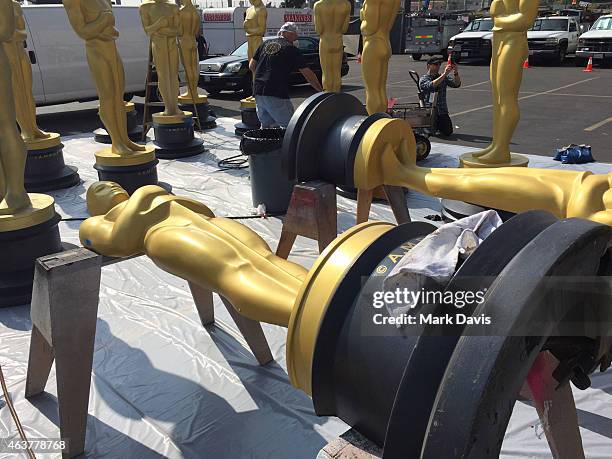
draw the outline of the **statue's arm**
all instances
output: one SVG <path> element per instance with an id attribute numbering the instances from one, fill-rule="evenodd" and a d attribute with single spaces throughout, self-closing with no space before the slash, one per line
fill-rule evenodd
<path id="1" fill-rule="evenodd" d="M 266 30 L 267 18 L 267 10 L 264 8 L 258 16 L 257 14 L 257 19 L 258 31 L 261 36 L 265 35 Z"/>
<path id="2" fill-rule="evenodd" d="M 351 9 L 350 4 L 347 0 L 346 5 L 346 7 L 344 21 L 342 28 L 343 35 L 345 33 L 346 33 L 349 27 L 350 19 L 350 13 Z"/>
<path id="3" fill-rule="evenodd" d="M 322 13 L 320 8 L 319 7 L 318 1 L 314 6 L 314 22 L 315 30 L 320 37 L 324 32 L 324 23 L 322 19 Z"/>
<path id="4" fill-rule="evenodd" d="M 21 5 L 17 3 L 13 3 L 15 11 L 15 24 L 16 30 L 15 35 L 15 39 L 19 41 L 26 41 L 27 37 L 26 25 L 22 10 Z"/>
<path id="5" fill-rule="evenodd" d="M 500 28 L 504 31 L 512 31 L 521 32 L 526 31 L 533 26 L 535 20 L 538 14 L 539 1 L 531 0 L 521 0 L 519 4 L 519 12 L 503 16 L 498 16 L 494 17 L 494 22 L 495 26 Z"/>
<path id="6" fill-rule="evenodd" d="M 85 40 L 96 38 L 110 24 L 109 17 L 112 17 L 112 13 L 104 12 L 99 15 L 93 22 L 86 23 L 80 8 L 80 0 L 63 0 L 63 4 L 68 16 L 69 22 L 79 37 Z"/>
<path id="7" fill-rule="evenodd" d="M 378 2 L 374 2 L 371 0 L 366 0 L 363 7 L 361 11 L 361 17 L 362 21 L 361 28 L 362 35 L 371 35 L 375 33 L 380 28 L 381 14 L 381 4 Z"/>
<path id="8" fill-rule="evenodd" d="M 15 22 L 13 6 L 12 0 L 0 0 L 0 42 L 10 41 L 15 31 Z"/>

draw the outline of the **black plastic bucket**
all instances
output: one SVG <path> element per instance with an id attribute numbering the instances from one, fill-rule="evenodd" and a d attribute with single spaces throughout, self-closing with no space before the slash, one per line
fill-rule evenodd
<path id="1" fill-rule="evenodd" d="M 281 167 L 282 145 L 285 129 L 279 128 L 269 128 L 246 131 L 242 138 L 240 146 L 242 153 L 248 156 L 250 171 L 252 198 L 254 208 L 264 203 L 267 213 L 285 213 L 288 207 L 295 181 L 290 181 L 283 172 Z"/>

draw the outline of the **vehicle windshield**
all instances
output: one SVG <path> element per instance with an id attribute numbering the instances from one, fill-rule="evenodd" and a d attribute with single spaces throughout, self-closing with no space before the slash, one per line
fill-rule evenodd
<path id="1" fill-rule="evenodd" d="M 529 30 L 536 31 L 568 31 L 568 19 L 537 19 L 532 29 Z"/>
<path id="2" fill-rule="evenodd" d="M 245 42 L 241 45 L 231 53 L 232 56 L 243 57 L 248 57 L 248 42 Z"/>
<path id="3" fill-rule="evenodd" d="M 485 19 L 487 20 L 477 20 L 470 23 L 464 30 L 465 31 L 491 31 L 493 27 L 493 21 L 489 19 Z"/>
<path id="4" fill-rule="evenodd" d="M 612 17 L 602 17 L 604 18 L 599 18 L 594 24 L 591 29 L 592 30 L 612 30 Z"/>

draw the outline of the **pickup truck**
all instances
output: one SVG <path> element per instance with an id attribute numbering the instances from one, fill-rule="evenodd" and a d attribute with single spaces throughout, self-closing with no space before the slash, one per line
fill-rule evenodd
<path id="1" fill-rule="evenodd" d="M 606 59 L 612 60 L 612 14 L 599 17 L 589 31 L 580 36 L 578 42 L 578 47 L 575 60 L 576 66 L 583 66 L 588 58 L 592 57 L 595 62 L 602 62 Z"/>
<path id="2" fill-rule="evenodd" d="M 455 62 L 471 60 L 481 60 L 490 61 L 492 52 L 493 20 L 489 17 L 474 20 L 466 27 L 463 32 L 456 35 L 451 38 L 448 45 L 448 54 L 452 53 Z"/>
<path id="3" fill-rule="evenodd" d="M 77 36 L 68 21 L 67 14 L 62 5 L 22 5 L 28 36 L 26 44 L 32 65 L 33 79 L 33 93 L 37 105 L 45 105 L 97 99 L 97 92 L 88 67 L 85 51 L 85 42 Z M 125 74 L 125 91 L 127 95 L 144 92 L 147 68 L 148 50 L 148 39 L 142 27 L 137 6 L 112 6 L 120 36 L 116 44 L 124 64 Z"/>
<path id="4" fill-rule="evenodd" d="M 527 32 L 530 57 L 542 57 L 552 59 L 559 65 L 563 63 L 568 54 L 575 54 L 578 45 L 579 27 L 576 17 L 564 16 L 537 17 L 533 27 Z"/>

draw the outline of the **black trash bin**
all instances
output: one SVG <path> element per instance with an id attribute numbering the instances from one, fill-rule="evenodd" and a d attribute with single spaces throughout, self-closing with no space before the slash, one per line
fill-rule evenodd
<path id="1" fill-rule="evenodd" d="M 289 205 L 291 195 L 295 181 L 288 180 L 281 167 L 281 152 L 285 129 L 279 128 L 267 128 L 263 129 L 252 130 L 245 132 L 241 140 L 240 148 L 243 154 L 248 155 L 253 206 L 265 205 L 267 213 L 285 213 Z"/>

